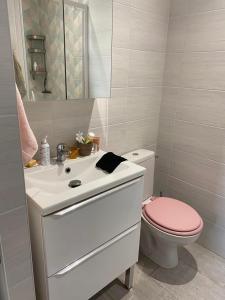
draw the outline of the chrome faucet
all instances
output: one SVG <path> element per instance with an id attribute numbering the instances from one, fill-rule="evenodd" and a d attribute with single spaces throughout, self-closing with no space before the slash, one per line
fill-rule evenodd
<path id="1" fill-rule="evenodd" d="M 66 154 L 68 153 L 67 149 L 67 145 L 65 143 L 62 143 L 58 144 L 56 149 L 57 151 L 57 162 L 64 162 L 66 159 Z"/>

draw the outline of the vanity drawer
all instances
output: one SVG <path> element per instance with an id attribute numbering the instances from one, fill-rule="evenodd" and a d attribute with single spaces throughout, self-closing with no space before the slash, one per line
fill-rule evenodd
<path id="1" fill-rule="evenodd" d="M 98 248 L 94 251 L 75 262 L 48 279 L 49 291 L 49 300 L 63 300 L 61 299 L 72 300 L 77 299 L 82 300 L 86 300 L 95 294 L 130 267 L 137 262 L 138 258 L 140 230 L 140 223 Z"/>
<path id="2" fill-rule="evenodd" d="M 48 216 L 44 217 L 42 221 L 45 252 L 47 271 L 47 275 L 50 276 L 98 247 L 126 230 L 139 222 L 141 218 L 141 205 L 143 189 L 143 179 L 141 178 L 129 182 L 89 199 Z"/>

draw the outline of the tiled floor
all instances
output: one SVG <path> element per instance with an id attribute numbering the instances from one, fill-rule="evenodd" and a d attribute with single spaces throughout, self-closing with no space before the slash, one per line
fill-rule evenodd
<path id="1" fill-rule="evenodd" d="M 193 244 L 184 249 L 180 249 L 180 263 L 176 268 L 169 270 L 164 269 L 157 266 L 145 257 L 141 256 L 138 264 L 135 270 L 135 282 L 134 287 L 130 292 L 126 290 L 119 280 L 115 281 L 90 300 L 176 300 L 225 300 L 225 260 L 197 244 Z"/>

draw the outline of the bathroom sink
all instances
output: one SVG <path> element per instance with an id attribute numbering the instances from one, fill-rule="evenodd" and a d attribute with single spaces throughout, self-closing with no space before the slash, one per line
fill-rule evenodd
<path id="1" fill-rule="evenodd" d="M 108 174 L 100 170 L 95 167 L 96 163 L 104 153 L 103 151 L 99 151 L 99 152 L 90 156 L 73 160 L 67 160 L 61 164 L 53 164 L 49 166 L 40 166 L 29 169 L 25 169 L 25 174 L 26 192 L 29 199 L 32 200 L 32 204 L 36 205 L 41 211 L 41 215 L 46 215 L 62 208 L 73 204 L 110 189 L 114 187 L 143 175 L 145 169 L 142 167 L 127 161 L 124 162 L 119 165 L 112 174 Z M 78 180 L 82 183 L 80 186 L 73 188 L 69 186 L 70 182 L 74 180 Z"/>

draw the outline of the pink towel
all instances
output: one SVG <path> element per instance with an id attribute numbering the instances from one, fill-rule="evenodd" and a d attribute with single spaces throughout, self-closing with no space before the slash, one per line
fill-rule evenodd
<path id="1" fill-rule="evenodd" d="M 37 141 L 31 128 L 30 127 L 25 111 L 22 99 L 18 89 L 16 85 L 17 106 L 18 111 L 18 115 L 20 131 L 21 148 L 22 152 L 22 156 L 24 165 L 30 161 L 36 153 L 38 149 L 38 146 Z"/>

